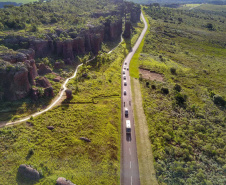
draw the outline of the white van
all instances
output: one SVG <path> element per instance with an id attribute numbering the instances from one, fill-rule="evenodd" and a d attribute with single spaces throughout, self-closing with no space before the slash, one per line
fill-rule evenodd
<path id="1" fill-rule="evenodd" d="M 131 134 L 131 125 L 130 120 L 126 120 L 126 134 Z"/>
<path id="2" fill-rule="evenodd" d="M 125 70 L 123 70 L 123 74 L 125 74 Z"/>
<path id="3" fill-rule="evenodd" d="M 123 75 L 123 79 L 126 80 L 126 75 Z"/>

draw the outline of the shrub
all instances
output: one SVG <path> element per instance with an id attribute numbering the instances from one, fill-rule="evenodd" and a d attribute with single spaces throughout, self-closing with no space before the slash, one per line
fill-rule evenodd
<path id="1" fill-rule="evenodd" d="M 152 90 L 153 89 L 156 89 L 156 86 L 155 85 L 151 85 Z"/>
<path id="2" fill-rule="evenodd" d="M 33 24 L 30 29 L 31 32 L 37 32 L 38 31 L 38 27 L 34 24 Z"/>
<path id="3" fill-rule="evenodd" d="M 170 141 L 171 140 L 171 136 L 167 133 L 166 132 L 163 136 L 166 140 Z"/>
<path id="4" fill-rule="evenodd" d="M 213 100 L 216 105 L 225 106 L 225 100 L 223 99 L 224 98 L 219 95 L 214 95 L 213 98 Z"/>
<path id="5" fill-rule="evenodd" d="M 166 88 L 162 87 L 161 90 L 162 93 L 165 94 L 169 94 L 169 92 L 168 88 Z"/>
<path id="6" fill-rule="evenodd" d="M 175 96 L 176 104 L 181 106 L 185 104 L 184 103 L 186 102 L 186 95 L 182 95 L 181 93 L 177 93 Z"/>
<path id="7" fill-rule="evenodd" d="M 148 82 L 146 82 L 146 87 L 150 88 L 149 87 L 150 83 Z"/>
<path id="8" fill-rule="evenodd" d="M 174 90 L 176 90 L 178 92 L 182 91 L 181 90 L 181 86 L 177 84 L 174 86 Z"/>
<path id="9" fill-rule="evenodd" d="M 176 73 L 176 68 L 172 68 L 174 67 L 170 68 L 170 70 L 171 74 L 175 75 Z"/>

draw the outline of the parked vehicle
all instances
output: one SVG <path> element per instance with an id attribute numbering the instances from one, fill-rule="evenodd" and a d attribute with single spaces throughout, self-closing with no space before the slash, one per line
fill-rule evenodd
<path id="1" fill-rule="evenodd" d="M 123 79 L 126 80 L 126 75 L 123 75 Z"/>
<path id="2" fill-rule="evenodd" d="M 124 95 L 128 94 L 127 93 L 125 89 L 124 91 Z"/>

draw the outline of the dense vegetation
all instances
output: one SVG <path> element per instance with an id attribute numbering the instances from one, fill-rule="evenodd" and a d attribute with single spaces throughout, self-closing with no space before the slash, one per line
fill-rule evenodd
<path id="1" fill-rule="evenodd" d="M 151 139 L 157 177 L 160 184 L 213 184 L 222 185 L 226 183 L 226 149 L 225 145 L 226 141 L 225 127 L 226 121 L 226 72 L 225 61 L 226 51 L 225 24 L 226 18 L 224 13 L 225 9 L 218 11 L 211 10 L 205 11 L 205 4 L 202 10 L 196 10 L 188 11 L 175 9 L 154 7 L 153 6 L 144 8 L 149 17 L 150 29 L 145 39 L 143 51 L 140 55 L 138 62 L 140 67 L 162 74 L 164 77 L 164 82 L 154 81 L 150 81 L 143 79 L 141 74 L 140 79 L 142 84 L 143 104 L 149 128 L 149 135 Z M 212 6 L 212 10 L 221 8 Z"/>
<path id="2" fill-rule="evenodd" d="M 102 15 L 106 15 L 113 11 L 117 12 L 117 5 L 113 3 L 109 3 L 111 0 L 102 0 L 98 1 L 94 0 L 85 0 L 81 1 L 77 0 L 55 0 L 48 2 L 37 2 L 25 4 L 18 7 L 11 7 L 3 9 L 0 9 L 0 29 L 4 32 L 0 32 L 3 37 L 6 30 L 8 35 L 10 30 L 11 31 L 21 35 L 27 34 L 29 37 L 32 33 L 37 36 L 43 37 L 42 34 L 54 30 L 49 30 L 55 28 L 70 29 L 70 32 L 76 34 L 81 28 L 85 28 L 88 24 L 92 24 L 96 25 L 100 23 L 104 19 Z M 68 37 L 68 35 L 62 35 L 62 37 Z"/>

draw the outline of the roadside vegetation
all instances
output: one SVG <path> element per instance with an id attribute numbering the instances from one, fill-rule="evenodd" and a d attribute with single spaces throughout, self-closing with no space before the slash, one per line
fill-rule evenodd
<path id="1" fill-rule="evenodd" d="M 73 93 L 73 98 L 70 100 L 65 100 L 62 104 L 43 114 L 35 118 L 31 117 L 28 122 L 8 127 L 0 128 L 0 174 L 1 180 L 8 184 L 13 184 L 20 183 L 17 173 L 19 165 L 24 164 L 29 164 L 39 171 L 42 176 L 41 180 L 34 184 L 55 184 L 57 178 L 62 176 L 76 184 L 120 184 L 120 160 L 121 126 L 121 68 L 124 57 L 129 53 L 128 44 L 133 45 L 140 34 L 142 27 L 141 23 L 137 23 L 137 25 L 133 25 L 134 29 L 131 40 L 123 41 L 110 55 L 100 53 L 95 60 L 85 64 L 79 70 L 77 77 L 69 82 L 68 87 Z M 89 138 L 92 142 L 86 142 L 79 139 L 81 137 Z M 47 125 L 55 127 L 52 131 L 47 129 Z"/>
<path id="2" fill-rule="evenodd" d="M 226 152 L 226 137 L 225 132 L 226 116 L 226 86 L 225 47 L 225 23 L 226 19 L 223 7 L 221 11 L 192 9 L 191 11 L 150 6 L 144 8 L 145 12 L 149 15 L 148 19 L 150 24 L 150 29 L 145 39 L 143 49 L 137 61 L 140 68 L 162 76 L 163 80 L 150 81 L 146 79 L 140 73 L 139 78 L 141 85 L 143 100 L 143 105 L 149 128 L 149 136 L 151 140 L 155 164 L 156 173 L 159 184 L 217 184 L 222 185 L 226 183 L 226 162 L 225 158 Z M 214 10 L 221 7 L 216 8 L 212 4 Z"/>

